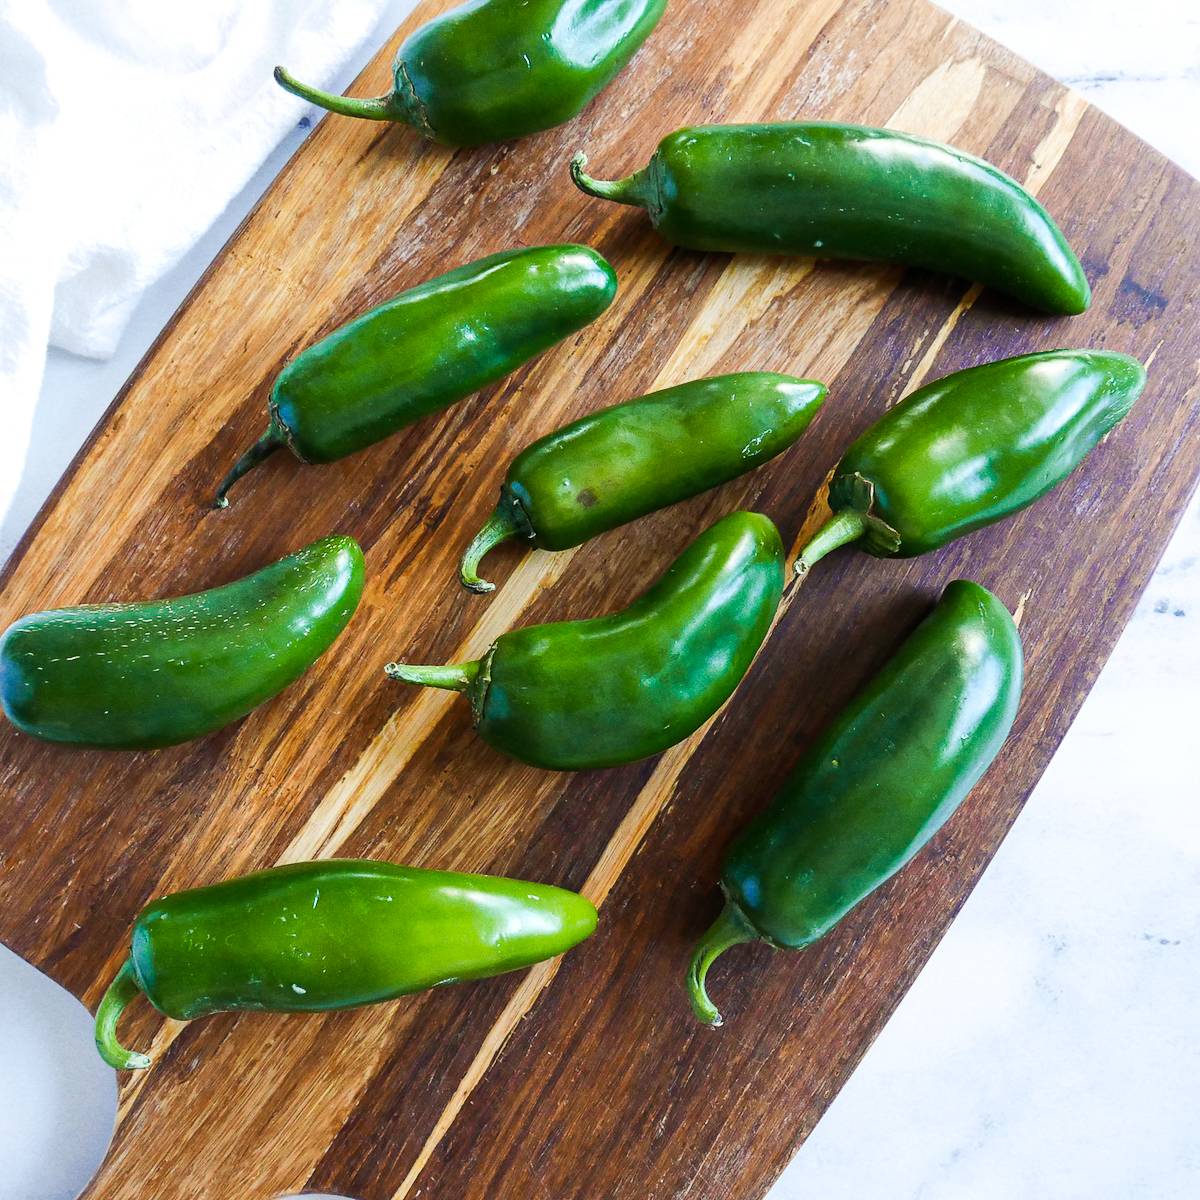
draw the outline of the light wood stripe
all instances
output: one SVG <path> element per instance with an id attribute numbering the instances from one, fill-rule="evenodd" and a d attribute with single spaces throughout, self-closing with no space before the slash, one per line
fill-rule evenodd
<path id="1" fill-rule="evenodd" d="M 986 64 L 976 57 L 944 64 L 923 80 L 886 123 L 885 127 L 949 142 L 971 115 L 978 100 L 986 75 Z"/>
<path id="2" fill-rule="evenodd" d="M 675 789 L 680 774 L 721 713 L 717 713 L 694 734 L 665 753 L 607 845 L 580 890 L 599 909 Z M 518 1025 L 556 976 L 564 959 L 559 957 L 533 967 L 493 1024 L 392 1199 L 405 1200 L 436 1149 Z"/>
<path id="3" fill-rule="evenodd" d="M 1013 612 L 1013 617 L 1014 625 L 1019 629 L 1021 625 L 1027 605 L 1033 595 L 1035 589 L 1031 586 L 1019 596 L 1018 602 Z"/>
<path id="4" fill-rule="evenodd" d="M 974 304 L 983 291 L 982 285 L 976 283 L 971 285 L 939 328 L 927 347 L 908 381 L 904 395 L 909 394 L 924 381 L 948 339 L 962 317 Z M 899 396 L 893 403 L 898 403 L 904 396 Z"/>
<path id="5" fill-rule="evenodd" d="M 430 688 L 410 689 L 396 683 L 397 699 L 405 705 L 383 726 L 356 761 L 328 793 L 277 860 L 282 863 L 332 856 L 350 838 L 437 726 L 451 705 L 464 703 L 456 693 Z M 520 563 L 450 660 L 467 661 L 480 658 L 542 590 L 559 580 L 573 555 L 532 551 Z"/>
<path id="6" fill-rule="evenodd" d="M 439 1115 L 434 1127 L 392 1199 L 401 1200 L 408 1195 L 436 1149 L 499 1053 L 512 1030 L 532 1007 L 538 997 L 557 975 L 562 959 L 556 958 L 538 964 L 529 969 L 512 997 L 486 1035 L 479 1049 L 464 1073 L 451 1098 Z"/>
<path id="7" fill-rule="evenodd" d="M 1023 182 L 1028 191 L 1036 195 L 1055 170 L 1069 146 L 1088 108 L 1087 102 L 1080 94 L 1064 88 L 1055 105 L 1056 120 L 1034 151 L 1032 157 L 1032 165 Z"/>
<path id="8" fill-rule="evenodd" d="M 814 263 L 784 259 L 768 260 L 766 267 L 760 259 L 734 258 L 714 286 L 703 308 L 656 377 L 653 388 L 662 388 L 707 374 L 736 346 L 746 327 L 760 318 L 774 302 L 798 286 L 814 269 Z"/>
<path id="9" fill-rule="evenodd" d="M 762 20 L 746 22 L 739 33 L 736 46 L 727 59 L 733 66 L 733 78 L 727 90 L 736 103 L 736 113 L 729 119 L 743 119 L 736 114 L 761 114 L 769 111 L 771 102 L 779 89 L 780 77 L 773 65 L 781 62 L 794 63 L 802 61 L 823 28 L 843 7 L 842 0 L 810 0 L 800 12 L 784 4 L 768 6 L 768 11 L 778 18 L 779 24 L 765 29 Z"/>

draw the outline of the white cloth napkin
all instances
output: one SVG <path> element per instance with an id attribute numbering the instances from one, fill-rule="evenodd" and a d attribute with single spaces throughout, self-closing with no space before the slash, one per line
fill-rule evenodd
<path id="1" fill-rule="evenodd" d="M 142 292 L 175 264 L 235 196 L 290 127 L 310 108 L 274 84 L 272 66 L 283 62 L 301 78 L 324 86 L 373 30 L 388 0 L 100 0 L 0 0 L 0 432 L 0 513 L 6 511 L 19 479 L 48 344 L 97 359 L 111 355 Z"/>

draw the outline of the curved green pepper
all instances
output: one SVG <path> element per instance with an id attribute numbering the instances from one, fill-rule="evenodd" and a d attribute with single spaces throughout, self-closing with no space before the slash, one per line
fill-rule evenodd
<path id="1" fill-rule="evenodd" d="M 861 539 L 862 548 L 879 557 L 912 557 L 933 550 L 977 528 L 995 522 L 1028 505 L 1063 481 L 1131 408 L 1145 385 L 1145 369 L 1135 359 L 1114 352 L 1058 350 L 1006 359 L 957 372 L 926 385 L 897 404 L 851 446 L 831 477 L 828 500 L 834 515 L 813 537 L 797 560 L 796 569 L 801 575 L 834 548 Z"/>
<path id="2" fill-rule="evenodd" d="M 224 508 L 231 484 L 285 444 L 304 463 L 328 463 L 359 450 L 482 389 L 597 318 L 613 301 L 618 285 L 611 265 L 592 248 L 567 244 L 511 250 L 477 260 L 402 293 L 308 347 L 282 370 L 270 394 L 268 431 L 237 462 L 220 485 L 215 505 Z"/>
<path id="3" fill-rule="evenodd" d="M 728 850 L 722 872 L 723 912 L 697 945 L 686 980 L 693 1008 L 700 1021 L 717 1026 L 722 1020 L 704 988 L 711 962 L 732 945 L 760 939 L 777 948 L 800 949 L 825 935 L 860 901 L 901 869 L 945 823 L 988 767 L 1009 734 L 1022 692 L 1023 656 L 1018 630 L 1006 608 L 983 587 L 961 580 L 949 584 L 935 609 L 801 760 L 771 805 L 749 824 Z"/>
<path id="4" fill-rule="evenodd" d="M 575 183 L 590 195 L 647 208 L 652 223 L 670 243 L 692 249 L 889 261 L 945 272 L 979 282 L 1050 313 L 1075 314 L 1088 309 L 1091 292 L 1078 259 L 1049 215 L 1019 184 L 983 160 L 932 141 L 886 129 L 822 122 L 748 125 L 715 125 L 681 129 L 663 139 L 647 167 L 616 183 L 595 180 L 584 174 L 585 156 L 577 156 L 571 167 Z"/>
<path id="5" fill-rule="evenodd" d="M 541 550 L 562 550 L 577 546 L 594 536 L 742 475 L 784 451 L 801 436 L 825 398 L 824 384 L 766 372 L 749 372 L 693 381 L 598 411 L 547 435 L 526 448 L 510 465 L 496 510 L 464 554 L 460 575 L 464 586 L 479 593 L 494 589 L 477 575 L 479 561 L 495 544 L 519 536 Z"/>
<path id="6" fill-rule="evenodd" d="M 369 100 L 337 96 L 299 83 L 279 66 L 274 78 L 289 92 L 336 113 L 373 120 L 388 120 L 410 125 L 425 137 L 450 146 L 468 146 L 510 140 L 564 123 L 577 115 L 618 74 L 657 25 L 667 0 L 472 0 L 427 23 L 402 43 L 395 58 L 393 92 Z"/>
<path id="7" fill-rule="evenodd" d="M 176 893 L 149 904 L 135 920 L 130 955 L 102 999 L 96 1014 L 95 1041 L 102 1058 L 117 1070 L 149 1067 L 149 1057 L 121 1047 L 115 1031 L 122 1010 L 140 991 L 160 1013 L 182 1022 L 222 1011 L 317 1012 L 370 1004 L 446 984 L 498 975 L 559 955 L 589 936 L 596 929 L 597 911 L 585 897 L 556 887 L 496 877 L 425 870 L 363 860 L 332 860 L 285 865 L 210 886 Z"/>
<path id="8" fill-rule="evenodd" d="M 91 605 L 34 613 L 15 622 L 0 639 L 0 701 L 10 721 L 25 732 L 47 740 L 101 748 L 154 749 L 195 739 L 238 720 L 302 675 L 333 642 L 353 616 L 363 589 L 364 565 L 360 546 L 350 537 L 327 537 L 241 580 L 211 590 L 179 598 L 139 603 Z"/>
<path id="9" fill-rule="evenodd" d="M 528 627 L 503 634 L 479 661 L 441 666 L 387 665 L 387 674 L 404 682 L 464 692 L 469 699 L 477 732 L 490 745 L 524 762 L 549 769 L 572 770 L 614 766 L 654 755 L 689 736 L 720 708 L 741 681 L 770 627 L 783 590 L 784 552 L 775 524 L 761 514 L 741 512 L 723 518 L 698 537 L 658 582 L 629 607 L 613 615 L 594 619 Z"/>

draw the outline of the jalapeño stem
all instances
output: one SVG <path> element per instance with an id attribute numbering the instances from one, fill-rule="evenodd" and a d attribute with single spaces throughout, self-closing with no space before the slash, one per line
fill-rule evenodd
<path id="1" fill-rule="evenodd" d="M 465 693 L 470 691 L 479 674 L 481 662 L 477 660 L 465 663 L 437 665 L 420 665 L 392 662 L 384 666 L 387 676 L 402 682 Z"/>
<path id="2" fill-rule="evenodd" d="M 497 545 L 512 538 L 530 536 L 529 525 L 515 509 L 513 504 L 502 500 L 488 520 L 475 536 L 462 557 L 460 568 L 460 579 L 464 587 L 473 592 L 481 594 L 495 591 L 495 585 L 478 577 L 478 566 L 483 557 Z"/>
<path id="3" fill-rule="evenodd" d="M 588 160 L 585 154 L 577 153 L 570 164 L 571 176 L 576 186 L 589 195 L 623 204 L 641 207 L 649 207 L 649 183 L 646 170 L 637 171 L 623 179 L 613 181 L 596 180 L 583 170 Z"/>
<path id="4" fill-rule="evenodd" d="M 796 575 L 802 577 L 806 575 L 812 566 L 834 550 L 859 539 L 868 529 L 868 520 L 864 514 L 852 508 L 848 508 L 835 513 L 816 533 L 808 542 L 796 560 L 794 568 Z"/>
<path id="5" fill-rule="evenodd" d="M 758 934 L 740 908 L 732 901 L 726 901 L 725 906 L 715 922 L 702 937 L 695 948 L 687 976 L 687 986 L 694 1014 L 703 1023 L 716 1028 L 722 1024 L 720 1012 L 708 997 L 705 984 L 707 972 L 716 958 L 732 946 L 758 939 Z"/>
<path id="6" fill-rule="evenodd" d="M 213 502 L 213 507 L 219 509 L 228 507 L 227 493 L 234 483 L 276 451 L 285 445 L 285 440 L 273 423 L 236 462 L 221 482 Z"/>
<path id="7" fill-rule="evenodd" d="M 137 1070 L 149 1067 L 151 1060 L 147 1055 L 129 1050 L 121 1045 L 116 1034 L 117 1023 L 123 1010 L 141 991 L 131 959 L 126 959 L 104 995 L 97 1009 L 95 1024 L 95 1043 L 102 1059 L 116 1070 Z"/>
<path id="8" fill-rule="evenodd" d="M 274 78 L 284 89 L 301 98 L 337 114 L 372 120 L 395 120 L 402 119 L 396 108 L 392 95 L 367 98 L 346 97 L 324 91 L 298 81 L 284 67 L 278 66 L 274 70 Z"/>

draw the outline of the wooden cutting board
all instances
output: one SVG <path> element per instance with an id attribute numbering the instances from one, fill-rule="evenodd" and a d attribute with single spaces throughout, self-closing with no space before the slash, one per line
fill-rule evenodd
<path id="1" fill-rule="evenodd" d="M 365 1200 L 758 1198 L 789 1159 L 890 1014 L 985 866 L 1075 715 L 1145 585 L 1199 472 L 1200 186 L 1083 101 L 923 0 L 677 0 L 633 66 L 575 123 L 514 145 L 451 153 L 400 129 L 331 117 L 315 131 L 194 290 L 101 423 L 7 567 L 0 623 L 50 605 L 184 593 L 236 578 L 332 530 L 355 535 L 366 548 L 369 580 L 362 608 L 335 648 L 301 681 L 236 727 L 186 747 L 138 755 L 70 751 L 1 731 L 0 938 L 92 1006 L 121 959 L 136 910 L 157 894 L 283 861 L 340 854 L 522 876 L 581 888 L 603 907 L 598 936 L 564 959 L 518 975 L 330 1017 L 224 1016 L 176 1027 L 138 1003 L 122 1029 L 159 1060 L 149 1073 L 123 1077 L 116 1140 L 87 1196 L 174 1200 L 257 1200 L 291 1190 L 338 1190 Z M 1071 482 L 1021 516 L 922 560 L 892 563 L 846 552 L 825 563 L 793 601 L 748 679 L 715 725 L 658 760 L 602 773 L 548 774 L 507 761 L 473 738 L 461 699 L 389 684 L 381 668 L 393 656 L 434 662 L 470 657 L 514 624 L 608 612 L 641 591 L 703 526 L 741 505 L 769 513 L 794 545 L 821 482 L 851 437 L 921 380 L 993 358 L 1068 344 L 1133 352 L 1152 366 L 1145 398 Z M 1012 741 L 963 809 L 918 861 L 809 952 L 787 956 L 747 947 L 724 957 L 711 982 L 729 1023 L 716 1033 L 693 1023 L 680 984 L 689 945 L 715 914 L 717 862 L 729 837 L 770 795 L 802 749 L 958 575 L 981 581 L 1022 612 L 1029 682 Z M 660 135 L 685 123 L 794 117 L 888 124 L 979 152 L 1036 190 L 1081 253 L 1097 297 L 1087 316 L 1051 321 L 937 275 L 876 267 L 671 252 L 636 212 L 583 198 L 568 182 L 569 155 L 581 147 L 608 178 L 644 164 Z M 562 239 L 591 243 L 617 265 L 622 293 L 600 322 L 483 394 L 339 465 L 307 469 L 280 455 L 243 484 L 226 513 L 205 507 L 222 470 L 261 428 L 270 381 L 297 349 L 392 293 L 487 252 Z M 831 398 L 799 447 L 754 475 L 564 555 L 498 553 L 488 565 L 503 587 L 490 599 L 467 596 L 454 579 L 458 552 L 491 508 L 507 459 L 533 437 L 598 406 L 700 375 L 754 367 L 823 378 Z M 359 95 L 386 89 L 390 46 L 354 86 Z M 434 0 L 415 12 L 405 32 L 450 4 Z"/>

